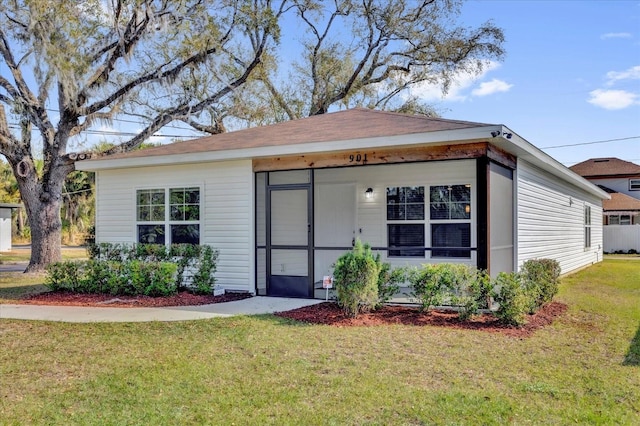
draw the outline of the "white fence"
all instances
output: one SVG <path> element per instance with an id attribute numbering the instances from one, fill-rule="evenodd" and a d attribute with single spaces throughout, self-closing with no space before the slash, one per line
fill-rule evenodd
<path id="1" fill-rule="evenodd" d="M 626 252 L 632 249 L 640 253 L 640 225 L 605 225 L 603 228 L 604 252 L 607 253 L 611 253 L 617 251 L 622 251 Z"/>

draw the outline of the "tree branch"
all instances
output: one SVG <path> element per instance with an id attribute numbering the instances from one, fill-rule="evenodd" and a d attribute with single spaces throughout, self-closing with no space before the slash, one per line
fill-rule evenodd
<path id="1" fill-rule="evenodd" d="M 0 28 L 0 53 L 11 72 L 17 87 L 17 91 L 12 94 L 14 102 L 18 102 L 26 110 L 25 113 L 30 117 L 40 130 L 45 143 L 50 143 L 53 137 L 54 129 L 48 118 L 46 111 L 42 105 L 29 89 L 15 61 L 4 31 Z M 0 84 L 11 93 L 8 88 L 13 86 L 4 84 L 0 80 Z"/>
<path id="2" fill-rule="evenodd" d="M 216 52 L 216 48 L 212 48 L 198 53 L 185 60 L 169 70 L 160 72 L 164 64 L 156 69 L 136 79 L 121 87 L 115 92 L 104 99 L 84 108 L 79 108 L 79 115 L 88 115 L 93 114 L 101 110 L 117 100 L 122 98 L 140 85 L 153 81 L 160 81 L 164 79 L 173 79 L 179 74 L 181 70 L 190 65 L 199 63 L 207 58 L 210 55 Z"/>

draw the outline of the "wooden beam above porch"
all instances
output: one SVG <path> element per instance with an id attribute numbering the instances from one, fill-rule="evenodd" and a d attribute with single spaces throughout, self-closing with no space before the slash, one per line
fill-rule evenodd
<path id="1" fill-rule="evenodd" d="M 328 153 L 283 156 L 253 159 L 253 172 L 318 168 L 347 167 L 369 165 L 391 164 L 428 161 L 467 159 L 479 158 L 485 156 L 508 167 L 515 168 L 516 162 L 514 157 L 492 146 L 486 142 L 478 142 L 465 144 L 449 145 L 427 146 L 385 149 L 379 149 L 344 151 Z"/>

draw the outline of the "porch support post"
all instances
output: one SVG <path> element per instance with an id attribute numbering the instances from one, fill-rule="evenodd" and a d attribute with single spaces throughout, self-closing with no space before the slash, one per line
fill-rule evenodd
<path id="1" fill-rule="evenodd" d="M 489 213 L 489 171 L 490 173 L 488 157 L 484 156 L 476 159 L 476 177 L 477 191 L 476 195 L 477 211 L 476 225 L 477 235 L 477 268 L 487 270 L 488 273 L 489 263 Z"/>

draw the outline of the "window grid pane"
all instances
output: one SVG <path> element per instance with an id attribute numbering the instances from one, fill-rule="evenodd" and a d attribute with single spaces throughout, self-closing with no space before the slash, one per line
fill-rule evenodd
<path id="1" fill-rule="evenodd" d="M 463 185 L 439 185 L 430 187 L 430 220 L 436 220 L 465 219 L 470 219 L 471 205 L 471 189 L 469 184 Z"/>
<path id="2" fill-rule="evenodd" d="M 424 257 L 425 237 L 425 229 L 423 224 L 388 224 L 388 228 L 389 256 L 408 257 Z M 416 247 L 415 249 L 410 247 Z M 397 247 L 397 249 L 392 248 Z"/>
<path id="3" fill-rule="evenodd" d="M 171 202 L 170 209 L 170 221 L 195 221 L 199 220 L 199 202 L 200 200 L 198 188 L 176 188 L 170 190 L 170 198 Z"/>
<path id="4" fill-rule="evenodd" d="M 387 187 L 387 220 L 424 220 L 424 186 L 415 186 L 413 187 Z"/>
<path id="5" fill-rule="evenodd" d="M 442 224 L 431 224 L 431 233 L 432 257 L 446 257 L 467 258 L 471 258 L 471 228 L 469 223 L 446 223 Z"/>
<path id="6" fill-rule="evenodd" d="M 200 244 L 200 227 L 199 223 L 174 224 L 169 222 L 198 222 L 200 218 L 200 190 L 196 187 L 188 187 L 186 188 L 171 188 L 168 192 L 168 198 L 164 189 L 138 190 L 136 194 L 136 216 L 138 222 L 161 222 L 153 224 L 139 224 L 137 228 L 138 232 L 138 243 L 163 244 L 170 242 L 175 244 L 182 243 Z M 169 214 L 166 218 L 167 209 Z"/>

